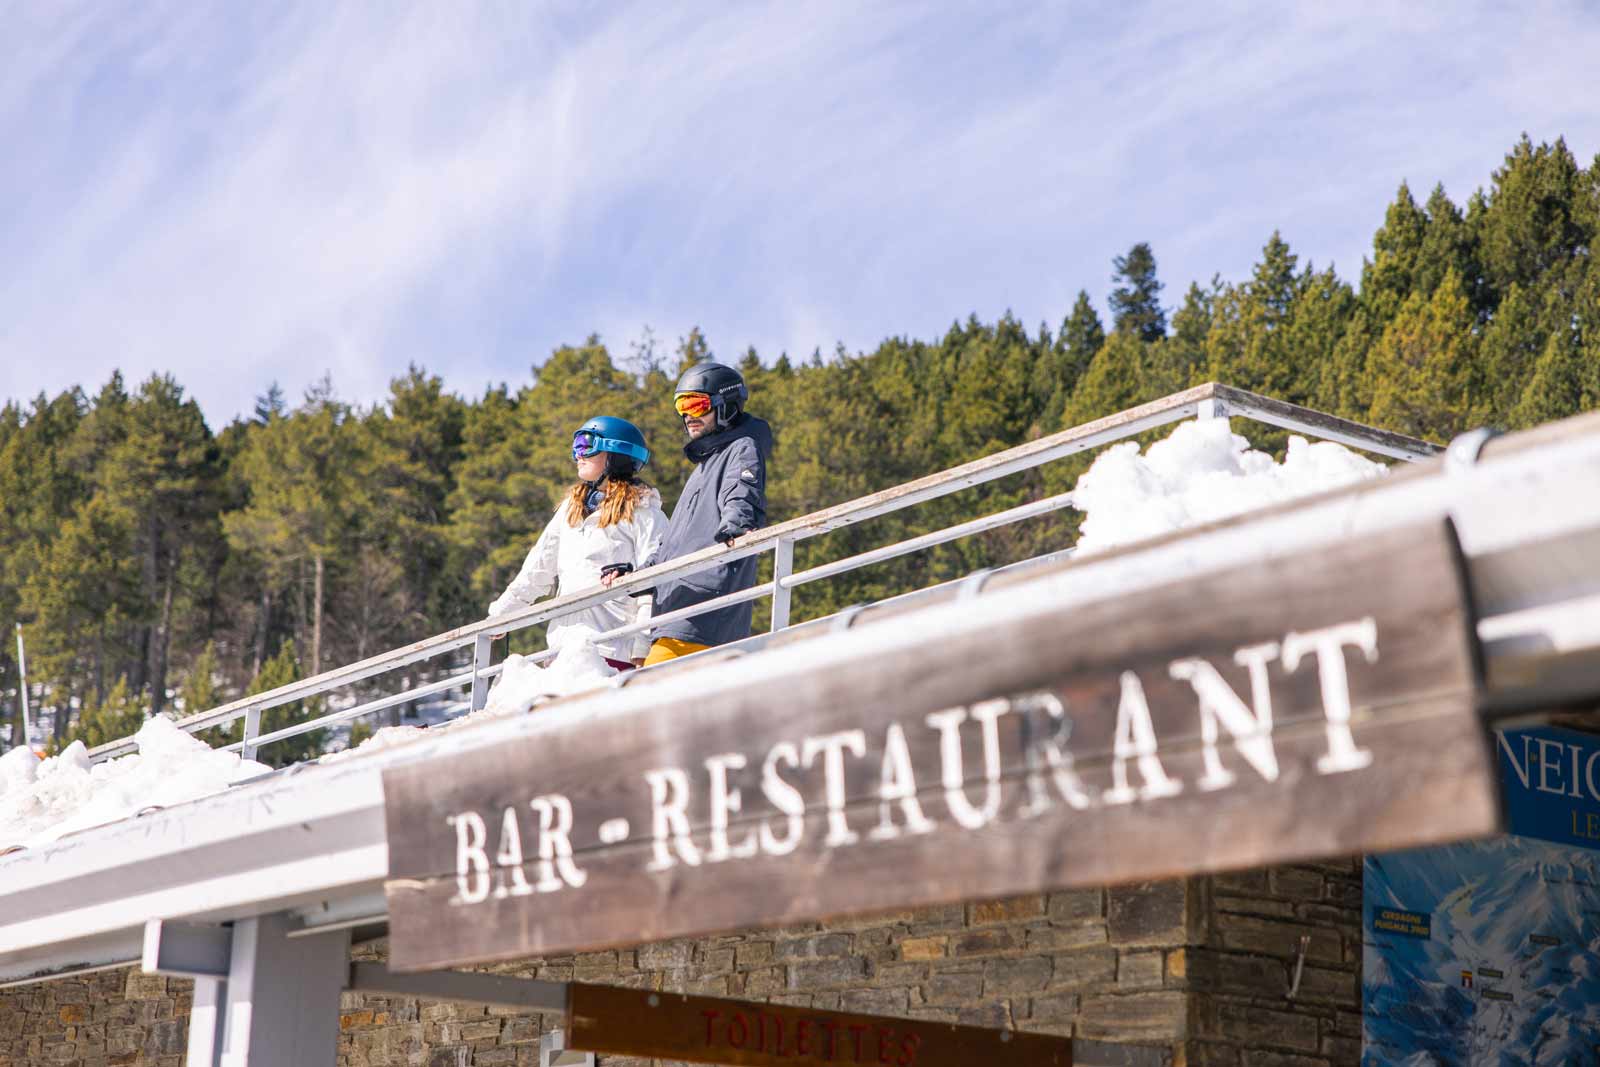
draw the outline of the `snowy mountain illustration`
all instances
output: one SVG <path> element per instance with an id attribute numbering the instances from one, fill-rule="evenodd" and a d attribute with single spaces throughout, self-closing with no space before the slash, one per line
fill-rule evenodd
<path id="1" fill-rule="evenodd" d="M 1366 946 L 1363 979 L 1366 1043 L 1362 1067 L 1497 1067 L 1592 1064 L 1600 1062 L 1600 860 L 1600 854 L 1517 837 L 1367 858 L 1366 866 Z M 1374 924 L 1381 909 L 1428 917 L 1426 936 L 1397 933 Z"/>

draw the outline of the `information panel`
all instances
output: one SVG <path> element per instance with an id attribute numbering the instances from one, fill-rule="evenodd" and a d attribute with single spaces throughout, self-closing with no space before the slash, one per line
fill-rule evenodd
<path id="1" fill-rule="evenodd" d="M 1600 776 L 1600 738 L 1565 729 L 1508 730 L 1495 738 L 1511 834 L 1492 839 L 1368 857 L 1365 866 L 1366 927 L 1363 982 L 1365 1067 L 1410 1063 L 1449 1067 L 1590 1064 L 1600 1062 L 1600 856 L 1600 836 L 1587 832 L 1600 821 L 1600 792 L 1590 789 L 1586 776 L 1591 767 Z"/>

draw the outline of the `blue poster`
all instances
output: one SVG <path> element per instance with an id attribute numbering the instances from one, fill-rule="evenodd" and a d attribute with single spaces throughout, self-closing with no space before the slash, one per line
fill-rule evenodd
<path id="1" fill-rule="evenodd" d="M 1501 1067 L 1600 1063 L 1600 851 L 1600 835 L 1588 832 L 1600 824 L 1600 796 L 1589 789 L 1589 777 L 1600 786 L 1600 738 L 1565 730 L 1541 728 L 1507 732 L 1496 739 L 1511 834 L 1489 840 L 1368 857 L 1365 864 L 1363 984 L 1364 1036 L 1363 1067 Z"/>

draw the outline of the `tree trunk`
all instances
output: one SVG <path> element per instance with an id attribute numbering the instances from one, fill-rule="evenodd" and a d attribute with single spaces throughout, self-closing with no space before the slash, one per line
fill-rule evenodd
<path id="1" fill-rule="evenodd" d="M 261 594 L 252 678 L 258 676 L 266 659 L 266 651 L 271 615 L 271 595 L 270 590 L 264 583 Z"/>
<path id="2" fill-rule="evenodd" d="M 324 594 L 324 558 L 320 551 L 314 554 L 314 581 L 312 633 L 311 675 L 321 674 L 322 629 Z"/>
<path id="3" fill-rule="evenodd" d="M 307 584 L 305 570 L 305 561 L 303 557 L 296 561 L 296 569 L 297 579 L 295 593 L 295 629 L 294 634 L 297 655 L 303 655 L 306 649 L 306 634 L 308 626 L 306 595 Z"/>
<path id="4" fill-rule="evenodd" d="M 65 736 L 69 727 L 72 710 L 72 692 L 69 688 L 54 710 L 53 721 L 53 736 L 58 752 L 63 745 Z"/>
<path id="5" fill-rule="evenodd" d="M 103 703 L 106 695 L 105 674 L 105 658 L 106 628 L 103 620 L 97 630 L 97 634 L 94 661 L 94 684 L 97 703 Z"/>
<path id="6" fill-rule="evenodd" d="M 160 543 L 158 523 L 153 511 L 145 518 L 145 539 L 148 550 L 143 554 L 141 599 L 147 604 L 154 599 L 159 580 L 159 553 Z M 145 622 L 138 625 L 138 654 L 134 664 L 134 676 L 131 680 L 132 691 L 136 694 L 143 691 L 147 684 L 152 684 L 150 667 L 153 662 L 157 641 L 154 627 Z M 159 697 L 152 690 L 152 704 L 159 709 Z"/>
<path id="7" fill-rule="evenodd" d="M 151 643 L 151 714 L 157 714 L 163 710 L 166 694 L 166 683 L 170 642 L 171 617 L 174 592 L 174 576 L 177 561 L 169 558 L 163 593 L 159 624 Z"/>

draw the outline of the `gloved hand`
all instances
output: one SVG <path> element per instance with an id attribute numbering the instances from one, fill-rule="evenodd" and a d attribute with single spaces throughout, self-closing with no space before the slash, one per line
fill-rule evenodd
<path id="1" fill-rule="evenodd" d="M 602 584 L 608 587 L 615 581 L 619 580 L 634 570 L 633 564 L 627 562 L 607 564 L 601 568 L 600 577 Z"/>
<path id="2" fill-rule="evenodd" d="M 713 538 L 716 542 L 725 546 L 730 544 L 736 539 L 748 531 L 741 529 L 737 529 L 724 525 L 718 529 Z"/>
<path id="3" fill-rule="evenodd" d="M 507 613 L 518 606 L 518 602 L 504 594 L 489 605 L 486 617 L 493 617 Z"/>

